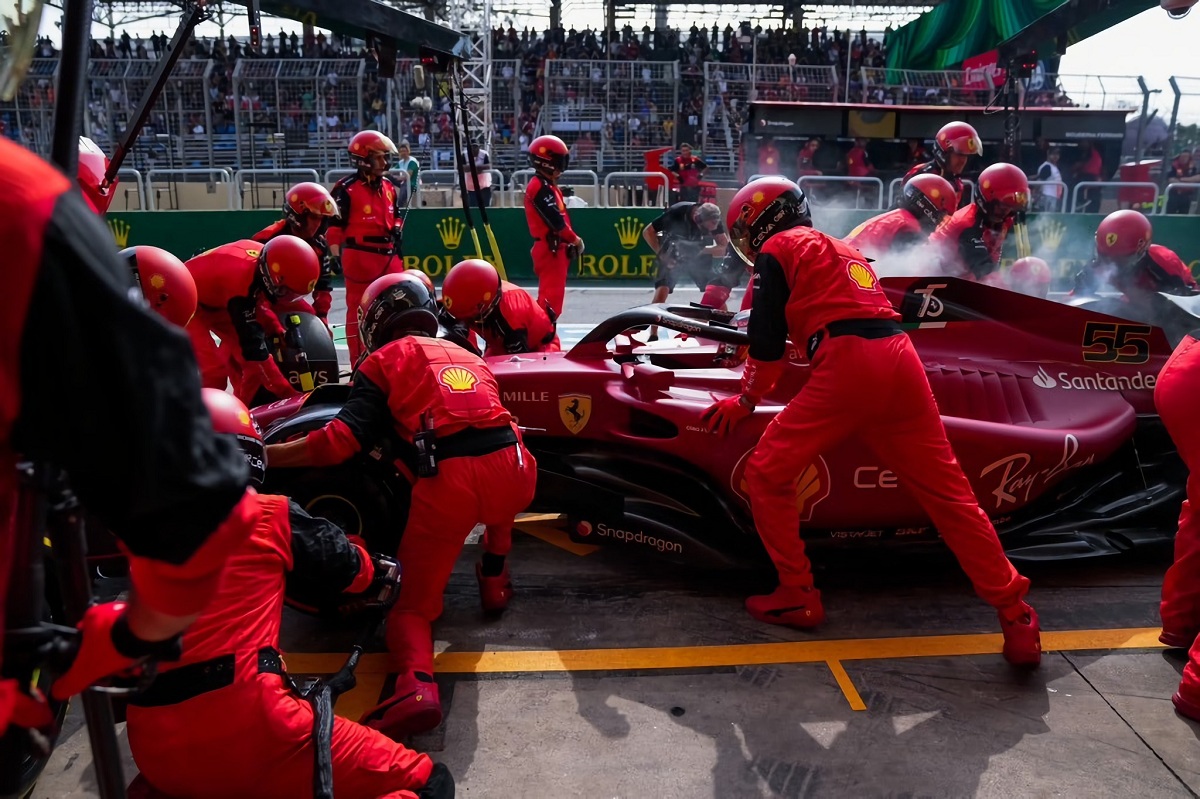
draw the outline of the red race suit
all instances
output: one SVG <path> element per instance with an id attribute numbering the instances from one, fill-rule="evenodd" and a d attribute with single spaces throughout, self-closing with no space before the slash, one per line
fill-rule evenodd
<path id="1" fill-rule="evenodd" d="M 213 595 L 229 549 L 237 545 L 258 512 L 246 490 L 248 472 L 237 446 L 215 436 L 200 394 L 199 371 L 186 337 L 134 298 L 129 269 L 111 247 L 111 235 L 66 177 L 27 150 L 0 137 L 0 232 L 7 247 L 5 288 L 0 303 L 0 621 L 7 597 L 15 536 L 35 536 L 39 547 L 43 531 L 20 529 L 14 517 L 18 457 L 51 463 L 69 472 L 71 487 L 87 509 L 121 540 L 130 556 L 131 580 L 142 602 L 156 611 L 181 617 L 200 612 Z M 0 732 L 14 719 L 21 724 L 29 701 L 13 680 L 0 680 Z"/>
<path id="2" fill-rule="evenodd" d="M 927 239 L 927 235 L 916 217 L 908 210 L 900 208 L 889 211 L 867 220 L 854 229 L 842 240 L 847 244 L 857 249 L 866 257 L 876 260 L 886 257 L 890 252 L 911 247 Z"/>
<path id="3" fill-rule="evenodd" d="M 941 263 L 942 272 L 946 275 L 981 282 L 998 269 L 1003 245 L 1008 232 L 1014 224 L 1014 217 L 1008 217 L 998 226 L 987 224 L 983 212 L 973 203 L 958 210 L 938 227 L 929 238 Z"/>
<path id="4" fill-rule="evenodd" d="M 1113 277 L 1113 286 L 1127 295 L 1133 296 L 1162 291 L 1178 294 L 1192 293 L 1200 289 L 1187 264 L 1172 250 L 1162 245 L 1152 244 L 1144 256 L 1129 270 L 1119 270 Z"/>
<path id="5" fill-rule="evenodd" d="M 374 183 L 357 173 L 339 180 L 331 192 L 339 210 L 340 218 L 332 219 L 328 230 L 329 243 L 341 245 L 341 257 L 347 304 L 346 332 L 351 364 L 357 362 L 363 350 L 358 334 L 357 311 L 363 292 L 373 281 L 386 274 L 402 272 L 405 268 L 399 242 L 403 221 L 404 203 L 408 195 L 407 187 L 388 173 Z"/>
<path id="6" fill-rule="evenodd" d="M 444 589 L 467 536 L 478 523 L 485 524 L 484 552 L 503 557 L 510 551 L 514 517 L 531 503 L 536 485 L 536 461 L 524 447 L 513 419 L 501 403 L 498 385 L 483 359 L 446 340 L 410 336 L 389 343 L 368 356 L 356 371 L 350 396 L 336 419 L 306 437 L 313 464 L 334 465 L 371 446 L 390 431 L 410 445 L 423 429 L 434 431 L 438 456 L 436 475 L 415 477 L 408 520 L 397 555 L 404 576 L 399 597 L 387 620 L 386 639 L 398 677 L 394 693 L 432 686 L 433 662 L 431 623 L 441 615 Z M 419 474 L 415 447 L 401 457 L 411 475 Z"/>
<path id="7" fill-rule="evenodd" d="M 915 164 L 903 177 L 902 185 L 915 176 L 923 174 L 934 174 L 945 178 L 954 188 L 958 200 L 957 205 L 961 205 L 963 196 L 964 186 L 962 178 L 957 175 L 951 175 L 934 161 Z"/>
<path id="8" fill-rule="evenodd" d="M 534 239 L 531 255 L 534 271 L 538 278 L 538 302 L 554 311 L 556 318 L 562 315 L 567 275 L 572 255 L 570 246 L 579 238 L 571 227 L 563 197 L 557 185 L 537 174 L 530 181 L 525 193 L 524 205 L 528 227 Z"/>
<path id="9" fill-rule="evenodd" d="M 186 327 L 199 363 L 204 386 L 224 390 L 231 381 L 239 398 L 248 405 L 260 384 L 283 399 L 298 393 L 280 370 L 271 353 L 261 319 L 279 321 L 269 309 L 260 315 L 259 306 L 269 304 L 262 291 L 257 261 L 262 247 L 261 243 L 248 239 L 220 246 L 188 260 L 186 264 L 196 283 L 199 303 L 197 313 Z M 221 340 L 219 347 L 213 340 L 212 333 Z"/>
<path id="10" fill-rule="evenodd" d="M 489 356 L 535 352 L 559 352 L 561 348 L 552 315 L 526 291 L 511 283 L 503 281 L 500 300 L 497 306 L 483 322 L 471 325 L 470 329 L 482 337 L 485 343 L 484 355 Z"/>
<path id="11" fill-rule="evenodd" d="M 756 362 L 779 362 L 790 340 L 809 355 L 813 370 L 805 386 L 769 424 L 746 465 L 746 478 L 755 524 L 779 572 L 781 588 L 807 589 L 813 586 L 811 567 L 800 534 L 800 517 L 796 500 L 796 480 L 819 455 L 853 434 L 868 446 L 922 505 L 982 597 L 997 608 L 1016 606 L 1030 586 L 1008 561 L 987 515 L 983 512 L 952 451 L 923 366 L 870 266 L 847 244 L 810 228 L 797 226 L 768 238 L 756 260 L 753 308 L 749 322 L 751 368 Z"/>
<path id="12" fill-rule="evenodd" d="M 704 170 L 709 166 L 704 160 L 693 155 L 686 157 L 680 156 L 676 157 L 668 169 L 675 174 L 679 182 L 679 201 L 699 202 L 700 186 Z"/>
<path id="13" fill-rule="evenodd" d="M 311 607 L 336 607 L 344 593 L 360 594 L 371 586 L 375 568 L 366 552 L 325 519 L 314 518 L 283 496 L 258 496 L 261 515 L 252 532 L 233 553 L 216 598 L 184 635 L 182 659 L 160 666 L 158 676 L 147 690 L 130 700 L 126 721 L 130 748 L 145 781 L 173 799 L 246 796 L 285 798 L 311 795 L 313 782 L 313 706 L 291 688 L 278 647 L 284 593 Z M 332 740 L 333 783 L 337 796 L 348 799 L 413 798 L 431 775 L 431 760 L 362 725 L 336 716 Z"/>
<path id="14" fill-rule="evenodd" d="M 319 278 L 312 294 L 313 301 L 310 305 L 303 297 L 288 302 L 272 303 L 268 306 L 276 318 L 276 323 L 282 332 L 282 325 L 277 318 L 289 312 L 302 312 L 316 315 L 328 324 L 328 315 L 332 301 L 332 272 L 329 266 L 329 245 L 324 235 L 318 234 L 306 240 L 312 247 L 318 258 L 321 268 Z M 251 237 L 255 241 L 265 243 L 281 235 L 297 235 L 289 226 L 286 220 L 279 220 Z M 269 328 L 267 332 L 277 332 Z"/>
<path id="15" fill-rule="evenodd" d="M 1196 425 L 1195 403 L 1200 387 L 1200 331 L 1192 331 L 1178 345 L 1159 375 L 1154 391 L 1156 408 L 1180 455 L 1188 469 L 1187 498 L 1182 504 L 1174 547 L 1174 560 L 1163 581 L 1160 609 L 1164 644 L 1190 649 L 1179 693 L 1189 704 L 1200 707 L 1200 645 L 1196 644 L 1200 629 L 1200 509 L 1193 502 L 1200 502 L 1200 427 Z"/>

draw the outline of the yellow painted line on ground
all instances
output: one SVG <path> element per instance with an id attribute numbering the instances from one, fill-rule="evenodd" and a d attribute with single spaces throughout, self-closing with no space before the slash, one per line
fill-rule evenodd
<path id="1" fill-rule="evenodd" d="M 840 661 L 831 659 L 826 662 L 838 684 L 853 711 L 865 711 L 867 708 L 848 674 Z"/>
<path id="2" fill-rule="evenodd" d="M 892 659 L 1000 654 L 1003 639 L 999 633 L 882 638 L 850 639 L 732 645 L 561 650 L 520 650 L 469 652 L 444 651 L 435 658 L 435 669 L 440 673 L 464 674 L 643 670 L 728 667 L 733 666 Z M 1158 641 L 1159 627 L 1042 632 L 1044 652 L 1093 650 L 1162 649 Z M 294 673 L 334 673 L 345 662 L 345 654 L 311 653 L 286 654 L 287 667 Z M 360 661 L 358 674 L 387 673 L 387 655 L 367 653 Z"/>

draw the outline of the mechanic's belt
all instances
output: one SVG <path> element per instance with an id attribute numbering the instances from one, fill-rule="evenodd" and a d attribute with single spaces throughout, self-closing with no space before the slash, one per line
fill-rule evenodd
<path id="1" fill-rule="evenodd" d="M 895 320 L 877 319 L 848 319 L 831 322 L 810 337 L 807 344 L 807 357 L 811 361 L 821 342 L 827 337 L 831 338 L 850 335 L 866 339 L 886 338 L 903 333 L 903 329 Z"/>
<path id="2" fill-rule="evenodd" d="M 382 255 L 393 255 L 395 251 L 391 237 L 375 236 L 366 236 L 359 239 L 351 238 L 345 240 L 342 246 L 348 249 L 357 250 Z M 382 247 L 367 245 L 380 245 L 378 244 L 386 245 Z"/>
<path id="3" fill-rule="evenodd" d="M 129 699 L 128 704 L 140 707 L 158 707 L 178 704 L 206 693 L 233 685 L 235 678 L 235 655 L 232 653 L 159 673 L 147 689 Z M 257 657 L 257 673 L 272 673 L 287 677 L 280 653 L 271 646 L 259 650 Z"/>
<path id="4" fill-rule="evenodd" d="M 451 435 L 437 437 L 435 455 L 438 462 L 451 458 L 487 455 L 517 444 L 519 439 L 510 425 L 491 428 L 467 428 Z M 411 471 L 416 475 L 417 463 L 417 452 L 414 446 L 406 442 L 399 457 Z"/>

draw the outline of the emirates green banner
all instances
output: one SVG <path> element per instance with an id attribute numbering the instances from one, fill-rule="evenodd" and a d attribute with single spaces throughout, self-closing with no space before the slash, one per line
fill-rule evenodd
<path id="1" fill-rule="evenodd" d="M 958 68 L 964 60 L 990 51 L 1064 4 L 1062 0 L 948 0 L 888 36 L 887 68 L 899 70 L 945 70 Z M 1066 32 L 1068 44 L 1073 44 L 1158 4 L 1145 0 L 1125 0 L 1087 18 Z M 1038 50 L 1050 54 L 1055 37 L 1051 34 Z"/>
<path id="2" fill-rule="evenodd" d="M 655 268 L 655 257 L 641 237 L 641 230 L 660 213 L 657 209 L 629 208 L 625 209 L 578 209 L 571 212 L 572 224 L 585 241 L 586 252 L 574 265 L 570 277 L 571 283 L 618 283 L 651 285 Z M 278 218 L 276 211 L 144 211 L 107 214 L 116 244 L 122 247 L 143 244 L 160 246 L 185 260 L 197 252 L 240 238 L 249 237 Z M 408 215 L 404 241 L 404 263 L 407 268 L 420 268 L 438 281 L 454 263 L 476 256 L 474 241 L 460 211 L 452 209 L 416 209 Z M 1055 272 L 1055 288 L 1069 287 L 1070 276 L 1088 262 L 1094 251 L 1094 232 L 1103 216 L 1086 214 L 1032 214 L 1027 225 L 1032 254 L 1045 258 Z M 535 283 L 529 252 L 532 242 L 526 227 L 523 210 L 499 208 L 488 212 L 508 277 L 515 282 Z M 1155 242 L 1174 249 L 1196 272 L 1200 271 L 1200 216 L 1151 216 Z M 841 237 L 876 212 L 814 209 L 816 228 Z M 1016 257 L 1015 237 L 1010 237 L 1003 252 L 1006 264 Z M 478 232 L 484 257 L 493 260 L 487 237 L 481 228 Z"/>

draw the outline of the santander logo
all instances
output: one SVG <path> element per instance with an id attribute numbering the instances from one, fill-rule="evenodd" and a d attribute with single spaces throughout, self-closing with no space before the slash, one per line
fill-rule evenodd
<path id="1" fill-rule="evenodd" d="M 1035 385 L 1042 388 L 1048 389 L 1057 388 L 1057 381 L 1040 366 L 1037 373 L 1032 379 Z"/>

